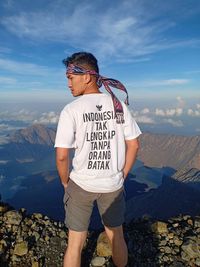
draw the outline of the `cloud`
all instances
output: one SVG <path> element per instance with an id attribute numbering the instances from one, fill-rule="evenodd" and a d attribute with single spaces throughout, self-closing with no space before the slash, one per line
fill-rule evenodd
<path id="1" fill-rule="evenodd" d="M 133 117 L 135 117 L 139 115 L 139 111 L 135 110 L 133 110 L 131 109 L 130 111 Z"/>
<path id="2" fill-rule="evenodd" d="M 154 119 L 152 118 L 151 118 L 150 114 L 150 110 L 147 108 L 145 108 L 140 111 L 130 109 L 132 110 L 130 110 L 132 115 L 137 122 L 140 123 L 150 124 L 154 124 L 156 123 Z M 146 115 L 148 114 L 149 116 Z"/>
<path id="3" fill-rule="evenodd" d="M 6 136 L 0 135 L 0 145 L 3 145 L 9 143 L 9 138 Z M 1 146 L 0 148 L 1 150 Z"/>
<path id="4" fill-rule="evenodd" d="M 148 59 L 147 55 L 149 55 L 158 51 L 180 47 L 191 46 L 195 44 L 199 44 L 199 40 L 192 39 L 177 40 L 166 38 L 166 31 L 176 26 L 176 23 L 169 21 L 166 17 L 161 20 L 160 15 L 170 11 L 171 17 L 175 9 L 167 5 L 148 5 L 143 1 L 116 1 L 114 9 L 112 4 L 106 2 L 106 9 L 105 2 L 97 1 L 91 3 L 91 1 L 84 1 L 78 4 L 72 1 L 65 1 L 63 0 L 53 4 L 49 2 L 44 10 L 39 9 L 34 11 L 28 11 L 24 9 L 15 15 L 10 15 L 4 16 L 1 23 L 7 30 L 20 38 L 28 38 L 37 42 L 48 42 L 50 41 L 62 43 L 68 43 L 72 50 L 76 49 L 95 51 L 99 59 L 107 59 L 114 55 L 118 61 L 122 61 L 134 59 L 140 61 L 140 58 Z M 180 84 L 178 80 L 171 80 L 165 85 L 170 85 L 176 83 Z"/>
<path id="5" fill-rule="evenodd" d="M 9 48 L 0 46 L 0 53 L 4 53 L 2 54 L 6 53 L 6 54 L 11 52 L 12 50 Z"/>
<path id="6" fill-rule="evenodd" d="M 57 124 L 59 118 L 59 114 L 53 111 L 48 112 L 42 113 L 42 116 L 39 118 L 35 120 L 34 119 L 34 123 L 49 124 Z"/>
<path id="7" fill-rule="evenodd" d="M 185 84 L 189 82 L 189 80 L 185 79 L 170 79 L 166 80 L 159 81 L 152 83 L 152 86 L 161 86 L 159 85 L 164 86 L 168 86 L 181 85 Z"/>
<path id="8" fill-rule="evenodd" d="M 0 76 L 0 82 L 3 86 L 3 84 L 14 85 L 16 84 L 17 80 L 13 78 Z"/>
<path id="9" fill-rule="evenodd" d="M 164 119 L 163 121 L 166 123 L 168 123 L 175 127 L 183 127 L 184 125 L 182 121 L 180 120 L 176 121 L 172 119 L 168 118 L 170 119 Z"/>
<path id="10" fill-rule="evenodd" d="M 0 69 L 19 74 L 28 75 L 46 76 L 49 75 L 49 69 L 48 67 L 35 64 L 31 63 L 20 62 L 12 60 L 6 59 L 0 59 Z"/>
<path id="11" fill-rule="evenodd" d="M 200 110 L 194 110 L 190 108 L 190 109 L 187 110 L 187 114 L 190 116 L 196 117 L 200 116 Z"/>
<path id="12" fill-rule="evenodd" d="M 163 109 L 156 108 L 155 113 L 155 115 L 160 116 L 166 116 L 165 111 L 161 110 Z"/>
<path id="13" fill-rule="evenodd" d="M 144 115 L 142 116 L 138 116 L 135 118 L 138 123 L 152 124 L 156 124 L 155 120 L 151 118 Z"/>
<path id="14" fill-rule="evenodd" d="M 144 108 L 140 113 L 142 114 L 146 114 L 150 113 L 150 110 L 148 108 Z"/>
<path id="15" fill-rule="evenodd" d="M 179 116 L 183 114 L 183 109 L 181 108 L 167 109 L 163 110 L 163 109 L 156 108 L 155 113 L 156 116 L 169 117 L 175 116 Z"/>
<path id="16" fill-rule="evenodd" d="M 178 107 L 180 108 L 184 108 L 185 104 L 185 103 L 184 99 L 180 96 L 177 96 L 176 98 L 178 102 Z"/>
<path id="17" fill-rule="evenodd" d="M 140 82 L 135 83 L 135 82 L 128 83 L 126 84 L 130 87 L 156 87 L 167 86 L 169 87 L 182 85 L 186 84 L 190 82 L 190 80 L 186 79 L 169 79 L 165 80 L 158 80 L 152 81 L 152 80 Z M 180 98 L 178 95 L 177 100 L 180 101 L 181 97 Z"/>
<path id="18" fill-rule="evenodd" d="M 25 109 L 19 109 L 21 110 L 11 112 L 7 110 L 3 111 L 0 112 L 0 122 L 3 121 L 16 121 L 31 122 L 36 117 L 37 113 L 34 111 L 29 111 Z M 6 127 L 7 124 L 2 124 L 1 123 L 2 127 Z"/>

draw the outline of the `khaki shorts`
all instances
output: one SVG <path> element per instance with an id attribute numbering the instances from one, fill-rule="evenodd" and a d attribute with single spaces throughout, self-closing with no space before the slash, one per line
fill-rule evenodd
<path id="1" fill-rule="evenodd" d="M 97 203 L 98 209 L 101 216 L 102 222 L 105 226 L 110 227 L 116 227 L 122 225 L 124 221 L 125 206 L 124 191 L 123 187 L 116 191 L 109 193 L 97 193 L 89 192 L 84 190 L 71 180 L 69 182 L 65 192 L 63 202 L 64 200 L 65 212 L 65 223 L 68 228 L 69 229 L 80 232 L 81 231 L 87 231 L 90 221 L 90 220 L 95 200 Z"/>

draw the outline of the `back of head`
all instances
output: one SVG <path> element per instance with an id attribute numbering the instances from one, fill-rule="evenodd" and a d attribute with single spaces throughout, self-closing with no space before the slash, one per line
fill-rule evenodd
<path id="1" fill-rule="evenodd" d="M 66 67 L 67 68 L 69 64 L 78 65 L 76 66 L 81 66 L 89 70 L 95 70 L 97 74 L 98 72 L 99 74 L 98 62 L 96 58 L 95 58 L 93 54 L 86 52 L 79 52 L 75 53 L 63 60 L 63 62 Z"/>

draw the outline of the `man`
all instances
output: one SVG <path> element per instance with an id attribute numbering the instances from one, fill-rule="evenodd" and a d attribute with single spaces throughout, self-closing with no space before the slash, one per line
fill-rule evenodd
<path id="1" fill-rule="evenodd" d="M 135 160 L 138 148 L 138 142 L 137 138 L 141 133 L 138 127 L 126 105 L 117 99 L 109 86 L 115 87 L 127 93 L 125 88 L 119 81 L 100 76 L 96 58 L 90 53 L 82 52 L 74 54 L 63 61 L 67 69 L 68 86 L 73 96 L 79 98 L 65 106 L 60 116 L 55 143 L 57 168 L 65 191 L 64 201 L 66 213 L 66 225 L 69 229 L 68 240 L 68 244 L 64 259 L 64 267 L 79 267 L 81 263 L 81 254 L 86 237 L 94 202 L 96 201 L 108 239 L 110 240 L 112 248 L 112 257 L 114 262 L 117 267 L 122 267 L 126 266 L 128 257 L 127 248 L 124 238 L 122 225 L 124 221 L 124 215 L 125 205 L 123 191 L 123 183 Z M 72 171 L 69 173 L 69 152 L 73 147 L 75 151 L 72 164 Z M 104 94 L 99 89 L 103 83 L 109 94 Z M 127 95 L 126 104 L 128 101 L 128 95 Z"/>

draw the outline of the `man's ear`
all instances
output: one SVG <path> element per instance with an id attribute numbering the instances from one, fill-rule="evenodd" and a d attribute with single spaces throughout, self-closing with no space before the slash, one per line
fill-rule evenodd
<path id="1" fill-rule="evenodd" d="M 85 74 L 84 75 L 84 81 L 87 85 L 91 80 L 91 75 L 87 73 Z"/>

